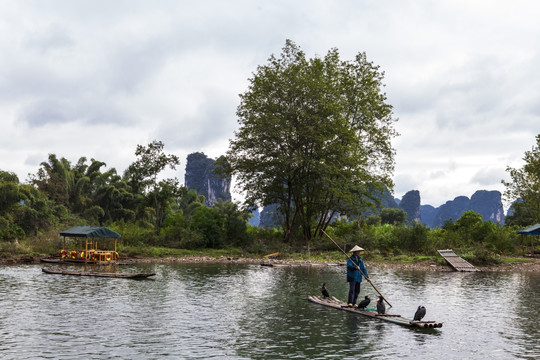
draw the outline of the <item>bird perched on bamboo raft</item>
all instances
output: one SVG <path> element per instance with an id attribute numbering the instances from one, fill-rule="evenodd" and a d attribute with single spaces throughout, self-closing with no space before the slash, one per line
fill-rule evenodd
<path id="1" fill-rule="evenodd" d="M 358 308 L 361 309 L 365 309 L 367 307 L 371 300 L 370 299 L 366 294 L 365 299 L 364 299 L 358 304 Z"/>
<path id="2" fill-rule="evenodd" d="M 329 292 L 328 291 L 326 285 L 326 283 L 323 283 L 321 289 L 322 294 L 324 298 L 329 298 L 330 296 Z"/>
<path id="3" fill-rule="evenodd" d="M 382 295 L 381 295 L 377 301 L 377 312 L 380 316 L 381 315 L 385 314 L 386 307 L 384 303 L 384 301 Z"/>
<path id="4" fill-rule="evenodd" d="M 419 306 L 416 312 L 415 312 L 413 320 L 416 321 L 421 321 L 424 316 L 425 316 L 426 312 L 426 310 L 424 306 Z"/>

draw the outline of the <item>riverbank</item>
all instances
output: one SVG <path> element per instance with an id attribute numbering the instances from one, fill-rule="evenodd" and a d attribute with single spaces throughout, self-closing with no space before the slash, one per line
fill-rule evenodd
<path id="1" fill-rule="evenodd" d="M 124 263 L 195 263 L 227 263 L 250 264 L 259 264 L 263 266 L 344 266 L 346 262 L 324 261 L 316 260 L 308 261 L 304 260 L 248 257 L 217 256 L 219 257 L 200 255 L 186 255 L 188 256 L 174 257 L 153 258 L 147 257 L 134 257 L 120 259 Z M 454 271 L 450 266 L 433 259 L 424 259 L 419 261 L 409 262 L 381 261 L 365 261 L 370 267 L 386 269 L 419 270 L 425 271 L 448 272 Z M 486 265 L 475 266 L 481 271 L 516 272 L 540 272 L 540 258 L 512 258 L 514 261 L 506 261 L 500 264 Z M 16 256 L 5 258 L 0 258 L 0 265 L 8 265 L 40 263 L 40 256 Z"/>

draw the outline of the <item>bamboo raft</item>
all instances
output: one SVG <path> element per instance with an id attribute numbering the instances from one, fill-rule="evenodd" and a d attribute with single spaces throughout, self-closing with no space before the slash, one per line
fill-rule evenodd
<path id="1" fill-rule="evenodd" d="M 350 307 L 344 302 L 334 297 L 324 298 L 317 296 L 308 296 L 308 300 L 314 303 L 353 313 L 396 324 L 409 327 L 428 328 L 439 328 L 443 326 L 443 322 L 427 321 L 416 321 L 402 317 L 403 316 L 387 313 L 383 315 L 379 315 L 375 309 L 371 308 L 367 308 L 364 310 L 356 308 Z"/>
<path id="2" fill-rule="evenodd" d="M 107 277 L 112 278 L 127 278 L 136 279 L 147 278 L 155 275 L 155 273 L 120 273 L 98 272 L 94 272 L 76 271 L 68 270 L 57 268 L 43 268 L 42 271 L 49 274 L 69 275 L 82 276 Z"/>
<path id="3" fill-rule="evenodd" d="M 453 249 L 447 249 L 443 250 L 438 250 L 438 253 L 447 261 L 449 265 L 457 271 L 466 272 L 473 272 L 480 271 L 471 264 L 454 253 Z"/>

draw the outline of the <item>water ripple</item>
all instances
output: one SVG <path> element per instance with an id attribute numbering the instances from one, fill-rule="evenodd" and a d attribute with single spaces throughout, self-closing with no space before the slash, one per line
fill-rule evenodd
<path id="1" fill-rule="evenodd" d="M 306 295 L 318 294 L 321 282 L 327 282 L 332 295 L 344 299 L 347 292 L 344 269 L 340 267 L 271 268 L 252 265 L 203 264 L 199 265 L 173 264 L 131 266 L 121 271 L 156 272 L 156 278 L 144 281 L 51 275 L 41 273 L 40 265 L 0 266 L 0 354 L 2 359 L 249 359 L 285 358 L 336 359 L 386 359 L 403 358 L 430 359 L 434 357 L 480 359 L 537 358 L 540 353 L 538 342 L 540 331 L 536 324 L 536 305 L 540 300 L 540 278 L 539 274 L 495 273 L 440 273 L 370 269 L 370 275 L 377 286 L 394 305 L 391 311 L 410 317 L 420 303 L 428 309 L 426 318 L 444 322 L 444 328 L 435 330 L 409 329 L 309 303 Z M 366 294 L 375 299 L 375 291 L 363 283 L 361 296 Z"/>

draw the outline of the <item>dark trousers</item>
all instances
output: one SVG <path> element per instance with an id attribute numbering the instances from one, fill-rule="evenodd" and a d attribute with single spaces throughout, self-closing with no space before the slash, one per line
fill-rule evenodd
<path id="1" fill-rule="evenodd" d="M 356 304 L 360 291 L 361 284 L 360 282 L 350 281 L 349 284 L 348 303 L 353 305 Z"/>

